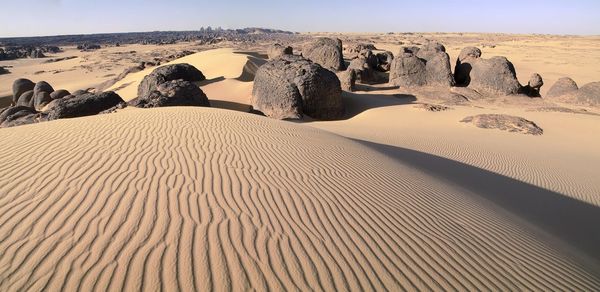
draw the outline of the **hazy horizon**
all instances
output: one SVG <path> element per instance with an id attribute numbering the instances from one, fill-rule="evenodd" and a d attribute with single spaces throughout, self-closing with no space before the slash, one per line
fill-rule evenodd
<path id="1" fill-rule="evenodd" d="M 455 32 L 593 35 L 600 35 L 600 1 L 582 0 L 573 3 L 561 0 L 543 1 L 536 0 L 524 1 L 513 0 L 486 2 L 469 0 L 459 1 L 424 0 L 418 3 L 400 3 L 396 1 L 384 0 L 372 4 L 354 0 L 346 1 L 337 0 L 321 1 L 310 0 L 300 4 L 294 4 L 271 1 L 248 2 L 239 0 L 204 3 L 190 0 L 178 0 L 167 3 L 156 0 L 133 0 L 127 1 L 107 0 L 100 3 L 70 0 L 35 0 L 25 9 L 23 3 L 11 2 L 3 4 L 5 15 L 0 20 L 0 37 L 24 37 L 81 34 L 196 30 L 208 26 L 225 28 L 264 27 L 299 32 Z"/>

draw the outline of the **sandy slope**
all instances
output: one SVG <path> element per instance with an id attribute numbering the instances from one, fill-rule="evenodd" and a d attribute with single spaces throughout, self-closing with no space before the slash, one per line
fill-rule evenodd
<path id="1" fill-rule="evenodd" d="M 413 165 L 393 159 L 359 143 L 309 127 L 231 111 L 196 108 L 169 108 L 145 110 L 127 110 L 117 113 L 0 130 L 0 265 L 0 290 L 151 290 L 229 290 L 258 289 L 323 290 L 444 289 L 475 290 L 560 289 L 595 290 L 600 288 L 597 270 L 581 264 L 575 251 L 566 246 L 555 245 L 551 235 L 523 221 L 474 192 L 430 174 Z"/>

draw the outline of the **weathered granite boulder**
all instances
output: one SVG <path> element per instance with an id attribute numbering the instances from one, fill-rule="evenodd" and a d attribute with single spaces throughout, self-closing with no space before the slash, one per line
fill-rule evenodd
<path id="1" fill-rule="evenodd" d="M 28 79 L 20 78 L 21 79 L 16 79 L 13 83 L 12 87 L 13 93 L 13 104 L 16 104 L 21 95 L 26 92 L 34 89 L 35 85 L 32 81 Z"/>
<path id="2" fill-rule="evenodd" d="M 417 87 L 426 85 L 427 81 L 426 65 L 424 60 L 418 58 L 410 48 L 403 48 L 400 54 L 393 60 L 390 71 L 390 83 L 391 83 L 397 86 L 406 87 Z"/>
<path id="3" fill-rule="evenodd" d="M 546 95 L 546 97 L 551 98 L 559 97 L 567 94 L 576 92 L 579 89 L 577 83 L 572 79 L 568 77 L 564 77 L 556 81 L 554 85 L 549 89 Z"/>
<path id="4" fill-rule="evenodd" d="M 157 68 L 144 78 L 138 87 L 138 97 L 143 97 L 148 95 L 157 89 L 158 85 L 168 81 L 181 79 L 181 80 L 193 82 L 202 81 L 206 79 L 202 72 L 193 66 L 192 65 L 183 63 L 184 64 L 177 64 L 167 65 Z"/>
<path id="5" fill-rule="evenodd" d="M 341 118 L 344 113 L 344 108 L 341 95 L 342 91 L 340 82 L 336 74 L 300 56 L 284 55 L 267 63 L 260 67 L 256 74 L 252 97 L 252 105 L 254 110 L 260 111 L 269 117 L 279 119 L 299 119 L 305 114 L 311 117 L 325 120 Z"/>
<path id="6" fill-rule="evenodd" d="M 147 108 L 173 106 L 200 106 L 209 107 L 210 105 L 208 98 L 200 88 L 193 83 L 179 79 L 165 82 L 158 85 L 157 89 L 149 94 L 144 96 L 140 96 L 129 102 L 129 105 L 142 108 Z"/>
<path id="7" fill-rule="evenodd" d="M 417 57 L 425 61 L 426 67 L 426 77 L 427 85 L 451 87 L 455 85 L 454 77 L 451 68 L 449 55 L 446 53 L 445 48 L 442 44 L 434 42 L 429 42 L 419 49 L 416 53 Z"/>
<path id="8" fill-rule="evenodd" d="M 512 63 L 506 57 L 492 57 L 494 58 L 487 59 L 479 58 L 470 63 L 472 67 L 469 77 L 470 78 L 469 87 L 476 90 L 494 94 L 505 95 L 518 94 L 521 87 L 517 79 L 515 69 Z"/>
<path id="9" fill-rule="evenodd" d="M 313 40 L 304 46 L 302 52 L 303 57 L 317 63 L 327 69 L 335 71 L 340 71 L 345 69 L 345 65 L 343 57 L 342 46 L 342 41 L 338 39 L 324 38 L 318 38 Z"/>
<path id="10" fill-rule="evenodd" d="M 79 117 L 93 115 L 97 114 L 124 102 L 120 96 L 113 92 L 110 91 L 96 94 L 88 93 L 79 95 L 68 98 L 64 98 L 53 101 L 56 104 L 48 112 L 48 120 Z"/>

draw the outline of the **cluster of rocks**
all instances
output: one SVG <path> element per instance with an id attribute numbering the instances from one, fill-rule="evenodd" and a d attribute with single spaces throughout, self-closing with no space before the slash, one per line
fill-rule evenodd
<path id="1" fill-rule="evenodd" d="M 183 64 L 175 64 L 163 66 L 156 69 L 144 78 L 138 87 L 138 96 L 129 102 L 129 105 L 142 108 L 146 108 L 170 106 L 210 106 L 209 100 L 202 90 L 192 82 L 198 82 L 206 79 L 202 72 L 190 64 Z"/>
<path id="2" fill-rule="evenodd" d="M 586 84 L 579 88 L 576 82 L 570 78 L 565 77 L 558 80 L 549 90 L 546 95 L 547 98 L 584 105 L 596 106 L 600 106 L 600 82 L 593 82 Z"/>
<path id="3" fill-rule="evenodd" d="M 82 52 L 96 51 L 95 50 L 101 49 L 101 46 L 97 44 L 89 43 L 85 43 L 77 46 L 78 47 L 76 48 Z"/>
<path id="4" fill-rule="evenodd" d="M 0 110 L 0 127 L 9 127 L 46 121 L 65 118 L 69 118 L 85 116 L 97 114 L 124 102 L 118 95 L 113 92 L 105 92 L 96 94 L 83 91 L 78 91 L 71 94 L 69 91 L 63 89 L 59 90 L 54 90 L 52 86 L 46 82 L 42 81 L 35 83 L 27 79 L 18 79 L 13 82 L 13 101 L 11 106 Z"/>
<path id="5" fill-rule="evenodd" d="M 319 119 L 328 120 L 341 118 L 344 113 L 344 107 L 341 95 L 342 91 L 339 79 L 336 74 L 320 65 L 301 56 L 284 54 L 268 62 L 260 67 L 256 73 L 252 95 L 252 105 L 253 109 L 261 112 L 269 117 L 279 119 L 298 119 L 305 115 Z M 323 52 L 325 56 L 337 59 L 337 55 Z"/>
<path id="6" fill-rule="evenodd" d="M 371 84 L 386 83 L 389 81 L 389 77 L 386 72 L 390 71 L 394 56 L 391 52 L 379 50 L 372 44 L 366 44 L 360 43 L 346 47 L 345 50 L 349 55 L 350 61 L 348 69 L 340 74 L 340 78 L 342 82 L 342 88 L 347 91 L 354 91 L 356 82 Z"/>
<path id="7" fill-rule="evenodd" d="M 61 51 L 60 47 L 54 46 L 36 46 L 28 45 L 26 46 L 7 46 L 0 49 L 0 61 L 5 60 L 11 60 L 25 58 L 45 58 L 47 53 L 57 53 Z"/>
<path id="8" fill-rule="evenodd" d="M 196 68 L 188 64 L 174 64 L 157 68 L 143 79 L 138 88 L 138 97 L 127 103 L 117 94 L 111 91 L 96 93 L 81 90 L 71 93 L 66 90 L 54 90 L 51 85 L 43 81 L 35 83 L 27 79 L 16 79 L 13 84 L 13 104 L 9 107 L 0 110 L 0 127 L 9 127 L 59 119 L 79 117 L 112 112 L 117 109 L 125 107 L 129 105 L 142 108 L 173 106 L 210 106 L 208 99 L 202 91 L 194 82 L 205 80 L 205 76 Z"/>

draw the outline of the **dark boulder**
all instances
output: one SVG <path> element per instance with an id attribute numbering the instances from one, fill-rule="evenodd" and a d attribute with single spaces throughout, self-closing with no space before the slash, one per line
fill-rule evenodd
<path id="1" fill-rule="evenodd" d="M 355 70 L 349 68 L 349 69 L 339 74 L 339 78 L 341 83 L 341 86 L 342 90 L 346 91 L 351 92 L 355 91 L 355 86 L 357 77 L 356 74 Z"/>
<path id="2" fill-rule="evenodd" d="M 14 106 L 6 109 L 0 113 L 0 127 L 4 128 L 26 124 L 29 124 L 37 122 L 37 116 L 38 112 L 33 109 L 34 108 L 23 106 Z"/>
<path id="3" fill-rule="evenodd" d="M 549 98 L 553 98 L 562 96 L 567 94 L 576 92 L 578 90 L 578 86 L 574 80 L 568 77 L 564 77 L 557 80 L 551 88 L 550 88 L 545 96 Z"/>
<path id="4" fill-rule="evenodd" d="M 289 46 L 285 46 L 280 44 L 275 44 L 271 46 L 270 46 L 268 50 L 268 55 L 269 59 L 273 59 L 278 57 L 282 55 L 292 55 L 293 53 L 293 48 Z"/>
<path id="5" fill-rule="evenodd" d="M 0 75 L 9 74 L 10 72 L 9 70 L 4 67 L 0 66 Z"/>
<path id="6" fill-rule="evenodd" d="M 544 83 L 542 77 L 537 73 L 533 73 L 530 78 L 528 85 L 525 86 L 521 88 L 521 92 L 531 97 L 541 97 L 540 92 L 540 90 Z"/>
<path id="7" fill-rule="evenodd" d="M 387 72 L 391 69 L 391 64 L 394 58 L 394 56 L 391 52 L 387 51 L 383 51 L 385 52 L 380 52 L 376 54 L 376 55 L 378 59 L 378 70 L 382 72 Z"/>
<path id="8" fill-rule="evenodd" d="M 33 104 L 35 109 L 39 111 L 43 108 L 49 103 L 53 100 L 50 95 L 50 93 L 43 91 L 41 91 L 36 94 L 34 94 L 34 100 Z"/>
<path id="9" fill-rule="evenodd" d="M 344 53 L 347 54 L 347 57 L 352 58 L 356 58 L 362 51 L 367 50 L 369 50 L 374 51 L 378 49 L 372 44 L 361 43 L 357 43 L 357 44 L 350 45 L 345 48 L 344 49 Z"/>
<path id="10" fill-rule="evenodd" d="M 70 95 L 69 91 L 62 89 L 60 89 L 55 91 L 51 93 L 50 92 L 50 96 L 53 100 L 56 99 L 60 99 L 66 96 Z"/>
<path id="11" fill-rule="evenodd" d="M 124 102 L 120 96 L 113 92 L 111 91 L 97 94 L 88 93 L 68 98 L 59 99 L 52 102 L 55 103 L 48 113 L 48 120 L 79 117 L 85 116 L 94 115 L 113 107 L 120 103 Z"/>
<path id="12" fill-rule="evenodd" d="M 193 83 L 179 79 L 165 82 L 159 85 L 156 90 L 147 95 L 139 97 L 129 102 L 129 105 L 142 108 L 147 108 L 173 106 L 202 106 L 209 107 L 210 105 L 209 100 L 200 88 Z"/>
<path id="13" fill-rule="evenodd" d="M 487 59 L 479 58 L 470 63 L 472 67 L 471 71 L 469 75 L 470 80 L 469 87 L 478 91 L 502 95 L 506 95 L 517 94 L 521 87 L 517 79 L 515 69 L 512 63 L 506 57 L 492 57 L 494 58 Z"/>
<path id="14" fill-rule="evenodd" d="M 327 69 L 335 71 L 340 71 L 345 69 L 345 65 L 342 50 L 342 41 L 338 39 L 324 38 L 318 38 L 313 40 L 304 46 L 302 52 L 303 57 L 316 63 Z"/>
<path id="15" fill-rule="evenodd" d="M 600 82 L 593 82 L 582 86 L 575 94 L 576 102 L 582 104 L 592 106 L 600 106 Z"/>
<path id="16" fill-rule="evenodd" d="M 34 95 L 36 95 L 40 92 L 46 92 L 50 94 L 50 93 L 54 92 L 54 90 L 50 84 L 44 81 L 40 81 L 36 83 L 34 87 Z"/>
<path id="17" fill-rule="evenodd" d="M 258 69 L 254 82 L 252 101 L 253 109 L 260 111 L 269 117 L 279 119 L 299 119 L 304 114 L 314 118 L 327 120 L 341 118 L 345 112 L 341 95 L 342 91 L 340 82 L 336 74 L 300 56 L 284 55 L 265 64 Z"/>
<path id="18" fill-rule="evenodd" d="M 445 51 L 445 47 L 441 44 L 434 42 L 429 42 L 422 47 L 415 53 L 417 57 L 425 61 L 426 67 L 426 79 L 427 85 L 441 86 L 450 87 L 455 85 L 454 77 L 451 69 L 449 56 Z"/>
<path id="19" fill-rule="evenodd" d="M 469 76 L 471 71 L 472 67 L 470 63 L 471 62 L 481 57 L 481 49 L 474 47 L 467 47 L 462 49 L 456 62 L 454 76 L 456 84 L 466 86 L 469 84 L 470 80 Z"/>
<path id="20" fill-rule="evenodd" d="M 138 97 L 143 97 L 148 95 L 157 89 L 158 85 L 169 81 L 181 79 L 181 80 L 193 82 L 202 81 L 206 79 L 202 72 L 193 66 L 192 65 L 183 63 L 184 64 L 177 64 L 167 65 L 157 68 L 148 75 L 144 77 L 138 88 Z"/>
<path id="21" fill-rule="evenodd" d="M 410 48 L 403 48 L 400 54 L 393 61 L 391 66 L 389 79 L 392 84 L 403 87 L 417 87 L 426 85 L 427 81 L 426 65 L 424 61 L 416 56 Z"/>
<path id="22" fill-rule="evenodd" d="M 12 87 L 13 93 L 13 104 L 16 104 L 21 95 L 26 92 L 34 89 L 35 85 L 31 80 L 20 78 L 22 79 L 16 79 L 13 83 Z"/>
<path id="23" fill-rule="evenodd" d="M 22 94 L 19 98 L 16 104 L 16 105 L 20 106 L 24 106 L 33 108 L 34 100 L 34 93 L 33 89 Z"/>

